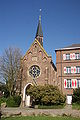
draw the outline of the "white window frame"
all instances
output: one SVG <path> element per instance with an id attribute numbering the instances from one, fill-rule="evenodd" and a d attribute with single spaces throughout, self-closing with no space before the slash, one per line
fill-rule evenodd
<path id="1" fill-rule="evenodd" d="M 67 68 L 65 66 L 64 68 L 64 74 L 68 73 L 67 72 Z"/>
<path id="2" fill-rule="evenodd" d="M 72 57 L 74 61 L 75 59 L 75 54 L 74 52 L 72 56 L 74 57 Z"/>
<path id="3" fill-rule="evenodd" d="M 70 60 L 74 59 L 73 58 L 73 54 L 71 52 L 70 54 Z"/>
<path id="4" fill-rule="evenodd" d="M 80 86 L 80 79 L 77 79 L 77 88 L 79 88 Z"/>
<path id="5" fill-rule="evenodd" d="M 63 54 L 63 60 L 66 60 L 66 54 Z"/>
<path id="6" fill-rule="evenodd" d="M 71 67 L 66 67 L 67 71 L 66 69 L 67 73 L 67 74 L 71 74 Z"/>
<path id="7" fill-rule="evenodd" d="M 64 79 L 64 88 L 67 88 L 67 79 Z M 65 84 L 66 84 L 66 85 L 65 86 Z"/>
<path id="8" fill-rule="evenodd" d="M 72 88 L 77 88 L 77 79 L 72 79 L 72 84 L 73 82 Z M 75 86 L 75 84 L 76 84 L 76 85 Z"/>
<path id="9" fill-rule="evenodd" d="M 76 66 L 76 73 L 79 74 L 80 74 L 80 66 Z"/>
<path id="10" fill-rule="evenodd" d="M 67 79 L 67 88 L 72 88 L 72 80 L 71 79 Z M 68 87 L 68 85 L 69 85 L 69 86 Z"/>
<path id="11" fill-rule="evenodd" d="M 68 54 L 70 53 L 66 54 L 66 60 L 70 60 L 70 54 Z"/>
<path id="12" fill-rule="evenodd" d="M 75 53 L 75 59 L 78 60 L 80 59 L 80 53 Z"/>

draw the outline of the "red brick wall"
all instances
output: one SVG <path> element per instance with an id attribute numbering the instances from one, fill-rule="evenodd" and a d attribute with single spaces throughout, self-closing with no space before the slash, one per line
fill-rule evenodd
<path id="1" fill-rule="evenodd" d="M 76 66 L 80 66 L 80 60 L 63 60 L 63 54 L 74 53 L 80 53 L 80 49 L 75 49 L 71 50 L 73 49 L 70 49 L 66 50 L 57 50 L 56 53 L 56 61 L 57 75 L 58 86 L 60 90 L 63 90 L 61 91 L 65 94 L 72 94 L 73 93 L 73 89 L 72 88 L 70 89 L 64 88 L 64 79 L 75 79 L 79 78 L 80 80 L 80 74 L 73 73 L 71 74 L 64 74 L 64 67 Z M 62 72 L 61 70 L 62 67 Z"/>
<path id="2" fill-rule="evenodd" d="M 40 67 L 40 76 L 35 79 L 35 80 L 38 86 L 39 85 L 44 85 L 48 83 L 49 84 L 55 85 L 56 83 L 56 72 L 52 66 L 50 62 L 51 62 L 52 58 L 49 56 L 47 54 L 44 50 L 44 49 L 40 47 L 38 43 L 35 41 L 25 55 L 22 60 L 22 70 L 23 68 L 22 77 L 22 92 L 24 88 L 27 83 L 32 83 L 34 84 L 33 78 L 29 75 L 29 70 L 32 65 L 36 65 Z M 47 68 L 47 72 L 46 74 L 46 70 Z"/>

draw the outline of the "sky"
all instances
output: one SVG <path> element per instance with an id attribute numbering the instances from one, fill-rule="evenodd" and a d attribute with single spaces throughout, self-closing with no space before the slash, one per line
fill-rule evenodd
<path id="1" fill-rule="evenodd" d="M 80 0 L 0 0 L 0 56 L 2 56 L 5 49 L 11 47 L 17 47 L 21 49 L 23 54 L 24 55 L 29 48 L 33 42 L 35 38 L 38 23 L 39 17 L 39 13 L 40 15 L 39 9 L 42 9 L 41 16 L 41 20 L 43 35 L 43 44 L 44 48 L 49 55 L 51 55 L 53 60 L 54 64 L 56 63 L 56 58 L 55 49 L 64 47 L 72 44 L 76 44 L 80 43 Z"/>

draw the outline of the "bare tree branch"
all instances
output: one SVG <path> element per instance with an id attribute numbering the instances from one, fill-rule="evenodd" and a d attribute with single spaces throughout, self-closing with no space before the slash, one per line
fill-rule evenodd
<path id="1" fill-rule="evenodd" d="M 17 79 L 18 79 L 22 78 L 20 77 L 20 73 L 21 61 L 22 54 L 20 49 L 18 48 L 13 48 L 9 47 L 11 48 L 5 49 L 3 56 L 1 56 L 0 61 L 0 73 L 1 79 L 5 80 L 6 82 L 6 86 L 7 84 L 8 89 L 10 92 L 11 95 L 14 91 L 14 87 L 15 89 Z"/>

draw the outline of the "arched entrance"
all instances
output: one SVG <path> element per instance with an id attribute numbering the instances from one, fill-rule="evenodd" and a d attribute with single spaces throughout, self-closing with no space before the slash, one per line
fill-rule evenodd
<path id="1" fill-rule="evenodd" d="M 22 106 L 30 107 L 31 104 L 30 103 L 31 99 L 29 94 L 28 96 L 26 93 L 26 90 L 30 88 L 30 86 L 34 86 L 33 85 L 32 83 L 30 83 L 26 84 L 26 86 L 24 87 L 23 94 L 23 101 L 24 105 Z"/>

